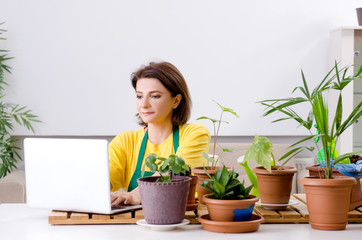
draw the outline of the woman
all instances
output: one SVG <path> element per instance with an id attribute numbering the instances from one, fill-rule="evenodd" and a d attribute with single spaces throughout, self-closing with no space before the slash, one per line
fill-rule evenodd
<path id="1" fill-rule="evenodd" d="M 188 124 L 187 121 L 189 119 L 191 111 L 191 101 L 187 85 L 182 75 L 176 67 L 167 62 L 163 62 L 159 63 L 151 62 L 148 66 L 144 66 L 131 75 L 132 85 L 136 92 L 136 101 L 137 105 L 139 124 L 144 127 L 136 131 L 128 131 L 121 133 L 113 139 L 109 146 L 110 175 L 112 191 L 111 196 L 112 205 L 125 204 L 140 204 L 140 195 L 138 189 L 137 180 L 141 175 L 141 171 L 144 158 L 151 153 L 155 153 L 159 156 L 166 157 L 174 153 L 184 158 L 186 162 L 190 167 L 201 166 L 206 164 L 205 159 L 201 156 L 202 152 L 208 152 L 210 137 L 208 129 L 201 124 Z M 150 172 L 146 172 L 147 177 L 155 174 Z M 118 190 L 127 188 L 127 192 Z"/>

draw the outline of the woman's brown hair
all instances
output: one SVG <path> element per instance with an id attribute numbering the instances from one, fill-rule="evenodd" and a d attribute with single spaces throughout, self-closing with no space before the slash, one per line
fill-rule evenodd
<path id="1" fill-rule="evenodd" d="M 132 86 L 136 90 L 137 81 L 142 78 L 153 78 L 157 79 L 161 82 L 164 87 L 170 91 L 172 98 L 181 93 L 182 98 L 180 103 L 177 108 L 173 110 L 172 119 L 172 125 L 176 126 L 184 124 L 188 121 L 191 113 L 191 100 L 188 88 L 185 80 L 181 73 L 175 66 L 168 62 L 162 62 L 158 63 L 154 62 L 150 62 L 147 66 L 143 66 L 131 75 Z M 148 126 L 143 121 L 138 113 L 137 115 L 138 119 L 141 126 Z"/>

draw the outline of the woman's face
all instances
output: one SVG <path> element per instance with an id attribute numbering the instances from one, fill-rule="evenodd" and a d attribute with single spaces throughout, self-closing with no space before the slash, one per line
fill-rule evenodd
<path id="1" fill-rule="evenodd" d="M 166 89 L 158 79 L 152 78 L 142 78 L 137 81 L 136 87 L 136 91 L 137 105 L 138 112 L 143 121 L 148 124 L 151 123 L 157 124 L 162 123 L 166 123 L 171 122 L 173 110 L 177 107 L 181 100 L 181 96 L 179 93 L 176 97 L 172 97 L 170 92 Z"/>

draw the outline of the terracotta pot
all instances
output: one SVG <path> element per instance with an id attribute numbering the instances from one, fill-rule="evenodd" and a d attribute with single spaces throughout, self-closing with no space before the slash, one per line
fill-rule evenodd
<path id="1" fill-rule="evenodd" d="M 362 205 L 362 196 L 361 177 L 357 178 L 356 177 L 357 184 L 354 184 L 352 187 L 351 193 L 350 200 L 349 210 L 352 210 L 357 207 L 361 205 Z M 323 178 L 322 168 L 317 165 L 312 166 L 306 167 L 307 170 L 309 170 L 309 175 L 312 176 L 316 176 L 320 178 Z M 341 173 L 334 169 L 333 168 L 332 176 L 346 176 Z"/>
<path id="2" fill-rule="evenodd" d="M 172 182 L 166 183 L 157 182 L 155 181 L 161 177 L 151 177 L 139 178 L 137 181 L 139 186 L 141 199 L 143 207 L 143 211 L 145 219 L 148 224 L 159 224 L 159 225 L 180 223 L 183 221 L 185 216 L 187 199 L 190 185 L 191 178 L 184 176 L 174 176 Z"/>
<path id="3" fill-rule="evenodd" d="M 233 200 L 227 200 L 215 199 L 211 198 L 212 194 L 208 194 L 203 196 L 203 200 L 208 210 L 210 219 L 213 221 L 227 221 L 231 222 L 246 221 L 250 220 L 254 207 L 255 202 L 259 200 L 255 195 L 249 195 L 247 199 Z"/>
<path id="4" fill-rule="evenodd" d="M 196 188 L 198 181 L 198 176 L 190 176 L 191 178 L 190 187 L 188 196 L 187 200 L 187 204 L 195 204 L 195 196 Z"/>
<path id="5" fill-rule="evenodd" d="M 298 170 L 294 167 L 288 166 L 284 166 L 279 170 L 272 170 L 272 172 L 267 171 L 264 167 L 259 166 L 253 169 L 253 172 L 256 174 L 260 198 L 262 203 L 267 204 L 287 204 L 289 203 L 292 187 L 293 176 Z"/>
<path id="6" fill-rule="evenodd" d="M 309 212 L 309 222 L 312 228 L 322 230 L 342 230 L 346 227 L 349 208 L 351 186 L 356 183 L 355 178 L 344 176 L 336 176 L 332 179 L 323 179 L 316 177 L 308 177 L 300 179 L 299 183 L 303 184 L 306 192 L 307 207 Z"/>
<path id="7" fill-rule="evenodd" d="M 198 199 L 200 203 L 204 203 L 202 197 L 205 195 L 210 193 L 211 192 L 199 185 L 203 183 L 205 179 L 209 179 L 209 178 L 205 172 L 204 168 L 202 167 L 195 167 L 193 168 L 192 169 L 192 173 L 196 176 L 198 176 L 198 183 L 200 183 L 196 185 L 196 190 L 198 195 Z M 205 167 L 210 175 L 211 176 L 215 175 L 217 169 L 222 169 L 222 167 L 214 167 L 212 170 L 210 166 L 206 166 L 208 167 Z M 228 170 L 230 169 L 231 171 L 231 168 L 228 168 Z"/>

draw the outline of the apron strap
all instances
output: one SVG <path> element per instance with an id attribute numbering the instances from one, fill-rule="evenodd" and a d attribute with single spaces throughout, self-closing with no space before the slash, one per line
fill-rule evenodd
<path id="1" fill-rule="evenodd" d="M 144 156 L 147 143 L 148 137 L 148 128 L 146 131 L 143 139 L 141 145 L 139 152 L 137 163 L 136 170 L 141 170 L 143 160 Z"/>
<path id="2" fill-rule="evenodd" d="M 173 138 L 174 152 L 176 155 L 177 150 L 179 146 L 179 128 L 178 126 L 174 126 L 173 129 Z"/>
<path id="3" fill-rule="evenodd" d="M 133 174 L 127 190 L 128 192 L 131 191 L 137 187 L 138 187 L 137 179 L 141 177 L 141 169 L 145 152 L 148 138 L 148 130 L 146 130 L 146 132 L 143 138 L 139 152 L 136 168 L 134 173 Z M 174 152 L 176 155 L 177 150 L 179 146 L 179 127 L 174 125 L 173 130 L 173 138 Z M 146 176 L 151 176 L 155 173 L 147 171 L 146 170 L 145 175 Z"/>

